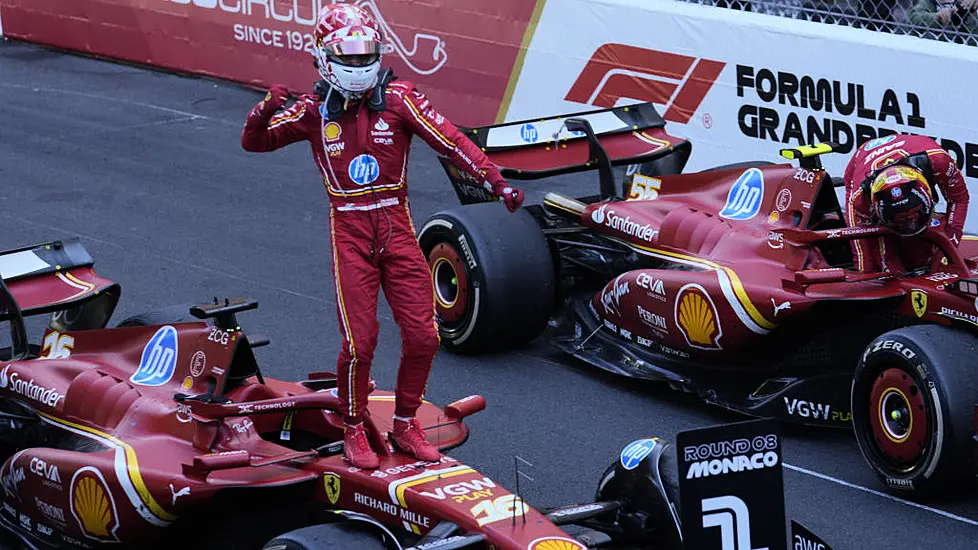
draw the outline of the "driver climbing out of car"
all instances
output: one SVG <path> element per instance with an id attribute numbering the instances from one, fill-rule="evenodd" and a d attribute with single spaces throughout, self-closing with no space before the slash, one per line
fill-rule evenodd
<path id="1" fill-rule="evenodd" d="M 955 246 L 960 245 L 967 214 L 969 195 L 963 176 L 951 156 L 932 139 L 925 136 L 897 134 L 871 140 L 859 148 L 846 167 L 844 178 L 847 196 L 846 221 L 850 227 L 885 226 L 895 233 L 878 239 L 857 239 L 851 241 L 856 269 L 864 273 L 902 273 L 929 265 L 934 255 L 933 245 L 921 239 L 908 239 L 922 233 L 931 225 L 940 227 Z M 933 217 L 939 190 L 948 203 L 944 219 Z"/>
<path id="2" fill-rule="evenodd" d="M 370 469 L 379 467 L 379 457 L 370 445 L 363 422 L 367 412 L 370 371 L 378 336 L 377 301 L 381 286 L 402 334 L 402 353 L 397 377 L 394 422 L 389 438 L 393 446 L 423 461 L 437 461 L 442 455 L 427 440 L 415 416 L 425 392 L 431 366 L 440 342 L 435 317 L 434 291 L 427 262 L 419 246 L 410 213 L 406 176 L 411 137 L 418 134 L 428 145 L 480 181 L 513 212 L 524 202 L 521 190 L 511 187 L 483 152 L 431 106 L 431 102 L 410 82 L 395 79 L 390 70 L 380 71 L 384 35 L 374 18 L 357 5 L 333 4 L 323 8 L 315 29 L 314 64 L 322 79 L 316 85 L 316 93 L 299 95 L 295 104 L 277 114 L 292 94 L 285 86 L 273 85 L 264 99 L 248 114 L 241 139 L 243 149 L 253 152 L 269 152 L 299 141 L 309 141 L 329 198 L 333 274 L 342 344 L 337 363 L 338 395 L 345 423 L 344 456 L 356 467 Z"/>

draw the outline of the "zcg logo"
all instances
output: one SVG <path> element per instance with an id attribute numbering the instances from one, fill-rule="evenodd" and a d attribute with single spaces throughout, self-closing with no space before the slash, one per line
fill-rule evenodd
<path id="1" fill-rule="evenodd" d="M 682 124 L 688 123 L 722 71 L 726 64 L 722 62 L 619 44 L 611 43 L 599 47 L 592 56 L 578 78 L 565 97 L 566 101 L 592 105 L 602 108 L 612 108 L 622 98 L 658 104 L 666 106 L 663 116 L 665 120 Z"/>

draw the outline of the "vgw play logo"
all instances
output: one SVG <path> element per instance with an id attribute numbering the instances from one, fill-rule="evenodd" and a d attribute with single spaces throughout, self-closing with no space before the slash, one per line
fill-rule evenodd
<path id="1" fill-rule="evenodd" d="M 145 386 L 160 386 L 166 384 L 172 379 L 175 369 L 178 347 L 176 330 L 171 326 L 164 326 L 159 329 L 145 346 L 142 353 L 139 367 L 135 373 L 130 377 L 130 381 L 135 384 Z"/>
<path id="2" fill-rule="evenodd" d="M 742 174 L 733 185 L 730 190 L 725 204 L 718 216 L 733 220 L 749 220 L 758 214 L 764 197 L 764 186 L 763 173 L 758 168 L 751 168 Z"/>

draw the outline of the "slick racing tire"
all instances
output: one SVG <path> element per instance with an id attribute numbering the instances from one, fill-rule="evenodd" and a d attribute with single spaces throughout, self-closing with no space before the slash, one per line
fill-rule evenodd
<path id="1" fill-rule="evenodd" d="M 387 550 L 388 547 L 380 537 L 377 528 L 367 523 L 352 521 L 342 521 L 333 523 L 315 525 L 294 530 L 276 537 L 264 545 L 262 550 L 324 550 L 328 549 L 361 550 Z"/>
<path id="2" fill-rule="evenodd" d="M 853 426 L 860 451 L 870 467 L 891 492 L 915 496 L 939 493 L 947 494 L 970 489 L 975 477 L 974 441 L 975 401 L 978 396 L 978 377 L 973 364 L 977 346 L 975 337 L 955 328 L 933 325 L 919 325 L 890 331 L 878 337 L 868 346 L 855 370 L 851 396 Z"/>
<path id="3" fill-rule="evenodd" d="M 184 305 L 176 305 L 145 312 L 127 318 L 116 325 L 116 328 L 134 327 L 141 326 L 151 326 L 182 323 L 202 321 L 191 315 L 189 311 L 192 306 L 189 304 Z"/>
<path id="4" fill-rule="evenodd" d="M 659 439 L 656 449 L 631 470 L 625 469 L 620 460 L 610 465 L 600 477 L 595 494 L 595 502 L 620 501 L 624 503 L 615 522 L 624 539 L 618 542 L 641 547 L 653 547 L 660 550 L 683 550 L 683 546 L 679 518 L 680 502 L 678 465 L 672 445 Z"/>
<path id="5" fill-rule="evenodd" d="M 533 340 L 544 330 L 553 310 L 556 292 L 555 270 L 548 242 L 532 214 L 523 208 L 511 214 L 501 203 L 483 203 L 439 212 L 427 220 L 419 234 L 419 243 L 428 261 L 435 290 L 436 311 L 441 341 L 448 350 L 458 353 L 476 353 L 513 349 Z"/>

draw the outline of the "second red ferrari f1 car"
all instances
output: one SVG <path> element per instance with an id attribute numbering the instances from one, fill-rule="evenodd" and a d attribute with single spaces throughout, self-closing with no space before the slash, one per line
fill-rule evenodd
<path id="1" fill-rule="evenodd" d="M 975 418 L 978 382 L 972 354 L 978 332 L 978 278 L 973 277 L 978 241 L 968 236 L 956 247 L 934 226 L 921 237 L 932 243 L 940 260 L 930 269 L 890 276 L 854 271 L 850 240 L 881 237 L 888 230 L 847 228 L 836 190 L 841 185 L 822 169 L 819 157 L 838 148 L 830 143 L 783 150 L 782 155 L 801 163 L 749 162 L 682 174 L 693 145 L 669 134 L 651 103 L 630 106 L 466 130 L 510 179 L 535 179 L 588 170 L 599 171 L 600 193 L 575 197 L 550 191 L 540 203 L 511 216 L 461 171 L 442 161 L 463 205 L 428 218 L 419 235 L 435 284 L 442 342 L 459 353 L 504 349 L 533 340 L 552 324 L 551 339 L 561 350 L 594 366 L 626 376 L 663 381 L 714 404 L 747 414 L 806 424 L 854 427 L 862 452 L 880 479 L 893 490 L 925 491 L 960 487 L 975 475 Z M 642 165 L 642 169 L 617 185 L 613 166 Z"/>

